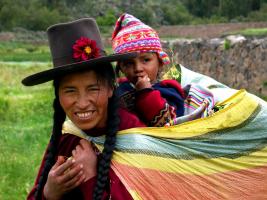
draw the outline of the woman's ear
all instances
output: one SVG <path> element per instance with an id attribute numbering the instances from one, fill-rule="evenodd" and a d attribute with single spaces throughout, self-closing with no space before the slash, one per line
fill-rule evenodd
<path id="1" fill-rule="evenodd" d="M 110 87 L 108 91 L 108 98 L 111 98 L 113 94 L 114 90 L 114 86 L 112 87 Z"/>
<path id="2" fill-rule="evenodd" d="M 115 69 L 116 76 L 119 77 L 120 77 L 120 69 L 121 71 L 120 66 L 120 62 L 117 62 Z"/>

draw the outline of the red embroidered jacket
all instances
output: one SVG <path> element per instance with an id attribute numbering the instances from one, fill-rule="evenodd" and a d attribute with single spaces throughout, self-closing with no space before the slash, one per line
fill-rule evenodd
<path id="1" fill-rule="evenodd" d="M 147 126 L 163 126 L 171 120 L 184 114 L 184 101 L 185 95 L 183 90 L 181 86 L 177 81 L 173 80 L 164 80 L 153 85 L 152 88 L 148 88 L 138 91 L 136 91 L 134 87 L 126 78 L 119 79 L 119 86 L 117 91 L 120 98 L 120 102 L 122 107 L 124 107 L 130 111 L 137 114 L 139 118 L 147 124 Z"/>

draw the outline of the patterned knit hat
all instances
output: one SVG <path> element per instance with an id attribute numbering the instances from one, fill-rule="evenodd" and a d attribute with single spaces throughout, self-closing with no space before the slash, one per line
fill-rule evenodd
<path id="1" fill-rule="evenodd" d="M 161 45 L 160 40 L 156 31 L 149 26 L 145 24 L 135 17 L 126 13 L 121 15 L 117 21 L 115 27 L 114 31 L 112 35 L 112 47 L 115 53 L 137 52 L 141 53 L 142 52 L 156 52 L 161 60 L 162 60 L 163 64 L 169 64 L 170 60 L 168 56 L 162 49 Z"/>

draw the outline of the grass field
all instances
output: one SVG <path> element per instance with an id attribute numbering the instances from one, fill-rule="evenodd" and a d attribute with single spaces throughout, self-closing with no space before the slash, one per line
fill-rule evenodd
<path id="1" fill-rule="evenodd" d="M 249 36 L 255 36 L 260 37 L 258 36 L 265 37 L 267 36 L 267 28 L 252 28 L 254 29 L 250 28 L 252 29 L 245 29 L 240 31 L 234 32 L 231 33 L 234 34 L 240 34 L 248 37 Z"/>
<path id="2" fill-rule="evenodd" d="M 51 59 L 49 48 L 46 44 L 36 44 L 17 42 L 0 42 L 0 61 L 9 61 L 18 62 L 22 61 L 43 62 L 49 62 Z"/>
<path id="3" fill-rule="evenodd" d="M 38 64 L 34 63 L 28 63 L 6 64 L 0 63 L 1 78 L 0 81 L 0 125 L 1 129 L 0 136 L 0 200 L 10 200 L 25 199 L 28 192 L 34 182 L 38 166 L 40 165 L 40 161 L 46 145 L 49 139 L 51 127 L 51 118 L 52 112 L 51 103 L 53 95 L 51 88 L 51 84 L 45 84 L 35 87 L 25 87 L 20 83 L 22 78 L 34 72 L 49 68 L 47 63 Z"/>

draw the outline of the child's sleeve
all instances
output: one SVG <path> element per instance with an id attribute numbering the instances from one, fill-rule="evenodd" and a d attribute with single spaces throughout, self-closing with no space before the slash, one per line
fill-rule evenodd
<path id="1" fill-rule="evenodd" d="M 172 119 L 176 118 L 178 116 L 182 116 L 184 112 L 184 94 L 183 90 L 180 86 L 180 84 L 173 80 L 167 80 L 159 83 L 153 86 L 153 88 L 146 89 L 136 92 L 136 111 L 142 120 L 149 126 L 163 126 L 167 123 Z"/>
<path id="2" fill-rule="evenodd" d="M 136 93 L 136 111 L 142 120 L 149 126 L 164 126 L 171 118 L 175 117 L 175 113 L 174 108 L 170 106 L 164 98 L 162 98 L 160 93 L 158 90 L 150 89 L 146 89 Z"/>

